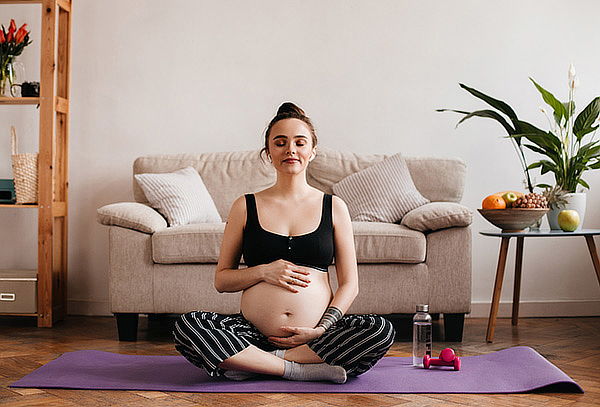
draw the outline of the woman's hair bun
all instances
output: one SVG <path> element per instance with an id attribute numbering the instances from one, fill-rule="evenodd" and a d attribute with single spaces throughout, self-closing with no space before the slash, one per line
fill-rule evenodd
<path id="1" fill-rule="evenodd" d="M 306 116 L 304 111 L 299 107 L 293 103 L 291 102 L 284 102 L 279 108 L 277 112 L 277 115 L 286 114 L 293 113 L 291 114 L 296 114 L 302 116 Z"/>

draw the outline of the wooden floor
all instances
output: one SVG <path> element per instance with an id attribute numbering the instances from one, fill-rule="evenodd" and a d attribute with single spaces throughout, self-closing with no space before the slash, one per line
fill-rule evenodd
<path id="1" fill-rule="evenodd" d="M 585 390 L 586 394 L 562 394 L 546 393 L 499 395 L 439 394 L 280 394 L 276 393 L 226 394 L 167 392 L 71 390 L 55 389 L 8 389 L 9 384 L 68 351 L 91 349 L 128 354 L 161 355 L 176 355 L 169 332 L 172 319 L 152 320 L 141 318 L 138 343 L 121 343 L 116 340 L 116 324 L 113 318 L 71 316 L 51 328 L 36 328 L 33 318 L 17 317 L 0 317 L 0 404 L 7 406 L 202 406 L 349 406 L 377 406 L 468 405 L 501 406 L 563 405 L 600 406 L 600 317 L 586 318 L 537 318 L 521 319 L 518 328 L 511 327 L 509 319 L 498 319 L 494 344 L 485 344 L 486 319 L 466 319 L 464 341 L 460 344 L 435 341 L 441 334 L 440 326 L 434 327 L 434 355 L 447 345 L 453 347 L 462 356 L 478 355 L 518 345 L 531 346 L 578 382 Z M 409 356 L 411 351 L 409 334 L 410 326 L 408 322 L 399 331 L 399 336 L 387 356 Z"/>

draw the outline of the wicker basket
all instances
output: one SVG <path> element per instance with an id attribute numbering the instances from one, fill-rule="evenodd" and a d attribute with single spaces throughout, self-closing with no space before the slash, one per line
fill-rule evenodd
<path id="1" fill-rule="evenodd" d="M 12 162 L 16 199 L 16 204 L 33 204 L 38 202 L 38 153 L 26 153 L 18 154 L 17 149 L 17 139 L 15 127 L 11 125 Z"/>

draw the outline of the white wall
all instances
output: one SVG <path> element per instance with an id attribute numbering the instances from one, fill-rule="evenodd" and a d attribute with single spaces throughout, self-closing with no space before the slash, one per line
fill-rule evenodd
<path id="1" fill-rule="evenodd" d="M 522 173 L 514 149 L 496 123 L 477 118 L 454 130 L 458 115 L 433 111 L 440 107 L 475 109 L 485 106 L 457 86 L 460 81 L 509 102 L 522 118 L 545 128 L 546 121 L 537 108 L 544 103 L 527 78 L 531 76 L 564 101 L 568 64 L 574 62 L 582 83 L 576 100 L 580 109 L 600 92 L 600 55 L 597 51 L 599 5 L 597 1 L 433 1 L 208 1 L 74 0 L 70 147 L 69 296 L 71 313 L 108 313 L 108 229 L 96 223 L 96 208 L 108 203 L 131 200 L 131 168 L 134 158 L 145 154 L 259 149 L 263 130 L 281 102 L 290 100 L 300 104 L 315 121 L 321 145 L 344 150 L 377 153 L 401 152 L 407 155 L 459 156 L 469 164 L 464 203 L 475 210 L 485 195 L 501 190 L 521 188 Z M 524 315 L 600 315 L 600 291 L 583 238 L 526 240 L 521 299 Z M 31 209 L 5 209 L 0 212 L 0 264 L 4 267 L 36 268 L 36 220 Z M 499 241 L 476 233 L 491 226 L 476 213 L 473 228 L 473 315 L 486 316 L 492 291 Z M 1 107 L 0 116 L 0 178 L 11 178 L 8 127 L 13 122 L 22 136 L 22 151 L 36 151 L 38 123 L 34 107 Z M 30 23 L 35 41 L 39 32 L 39 6 L 5 6 L 0 6 L 0 22 L 7 24 L 11 17 Z M 600 227 L 600 170 L 585 176 L 590 185 L 585 227 Z M 38 79 L 38 39 L 22 55 L 32 79 Z M 511 247 L 502 300 L 510 302 L 515 249 Z"/>

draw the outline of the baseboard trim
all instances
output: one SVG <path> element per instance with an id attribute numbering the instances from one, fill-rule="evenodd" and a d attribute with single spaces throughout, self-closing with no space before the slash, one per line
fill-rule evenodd
<path id="1" fill-rule="evenodd" d="M 577 317 L 600 316 L 600 300 L 558 300 L 556 301 L 521 301 L 519 305 L 519 317 Z M 474 301 L 471 305 L 471 312 L 468 316 L 474 318 L 488 318 L 491 306 L 491 301 Z M 503 302 L 501 301 L 499 305 L 498 318 L 510 318 L 512 315 L 512 302 Z"/>
<path id="2" fill-rule="evenodd" d="M 519 308 L 519 317 L 573 317 L 600 316 L 600 300 L 559 300 L 557 301 L 521 301 Z M 68 300 L 68 315 L 111 316 L 109 301 Z M 476 318 L 488 318 L 492 302 L 486 301 L 474 301 L 471 305 L 471 312 L 467 317 Z M 501 302 L 499 307 L 498 318 L 510 318 L 512 314 L 512 302 Z"/>

